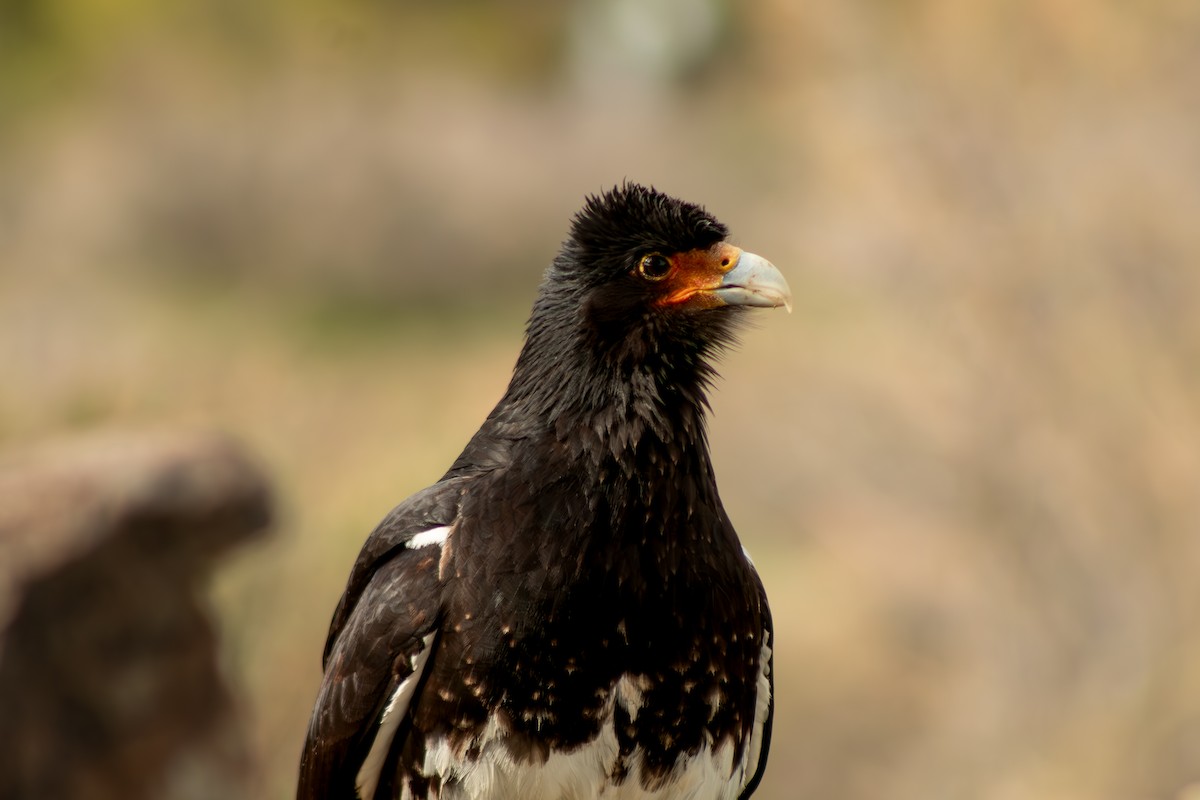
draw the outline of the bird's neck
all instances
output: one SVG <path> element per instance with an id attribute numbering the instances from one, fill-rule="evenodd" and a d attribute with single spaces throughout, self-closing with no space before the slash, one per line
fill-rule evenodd
<path id="1" fill-rule="evenodd" d="M 594 342 L 575 342 L 569 347 L 529 337 L 518 361 L 510 386 L 499 408 L 508 416 L 530 420 L 563 441 L 572 442 L 598 456 L 606 453 L 620 457 L 628 451 L 651 451 L 666 448 L 678 453 L 688 452 L 707 460 L 705 417 L 708 406 L 705 389 L 713 373 L 702 351 L 681 346 L 664 347 L 635 339 L 625 340 L 608 347 L 596 347 Z"/>
<path id="2" fill-rule="evenodd" d="M 608 554 L 631 551 L 640 553 L 635 571 L 663 573 L 656 585 L 664 585 L 668 575 L 680 574 L 689 559 L 707 558 L 722 531 L 719 522 L 724 516 L 709 455 L 705 426 L 705 372 L 681 368 L 685 363 L 645 353 L 638 359 L 572 357 L 569 349 L 558 348 L 556 360 L 526 344 L 508 391 L 448 473 L 447 477 L 505 470 L 511 502 L 551 509 L 551 517 L 525 531 L 529 537 L 550 536 L 560 552 L 592 553 L 596 547 Z M 699 549 L 685 545 L 703 541 Z M 533 497 L 516 497 L 527 490 Z"/>

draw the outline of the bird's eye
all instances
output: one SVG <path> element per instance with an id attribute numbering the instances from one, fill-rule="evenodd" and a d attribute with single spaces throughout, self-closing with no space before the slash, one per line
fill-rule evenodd
<path id="1" fill-rule="evenodd" d="M 660 280 L 665 277 L 671 268 L 671 263 L 665 256 L 655 253 L 643 257 L 638 264 L 638 273 L 643 277 L 649 280 L 656 281 Z"/>

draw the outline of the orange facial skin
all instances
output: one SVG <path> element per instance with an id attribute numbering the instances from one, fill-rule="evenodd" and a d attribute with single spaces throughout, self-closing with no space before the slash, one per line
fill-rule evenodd
<path id="1" fill-rule="evenodd" d="M 656 303 L 661 306 L 679 306 L 686 305 L 695 308 L 712 308 L 725 304 L 720 298 L 710 292 L 721 284 L 723 278 L 737 263 L 742 251 L 737 247 L 722 241 L 707 250 L 693 250 L 675 254 L 667 258 L 672 264 L 672 269 L 664 279 L 663 295 Z"/>

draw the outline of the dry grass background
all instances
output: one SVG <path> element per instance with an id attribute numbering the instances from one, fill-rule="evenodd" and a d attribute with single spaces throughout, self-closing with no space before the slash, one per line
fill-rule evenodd
<path id="1" fill-rule="evenodd" d="M 228 670 L 243 694 L 262 766 L 263 797 L 289 796 L 329 614 L 362 538 L 393 504 L 441 473 L 503 389 L 536 284 L 581 197 L 629 176 L 704 203 L 733 228 L 737 241 L 781 266 L 798 296 L 795 315 L 766 314 L 725 362 L 711 433 L 724 498 L 765 577 L 778 625 L 778 727 L 763 798 L 1142 800 L 1190 797 L 1200 772 L 1200 5 L 1184 0 L 1121 4 L 1097 0 L 763 4 L 724 7 L 723 36 L 677 74 L 582 58 L 586 4 L 248 4 L 54 3 L 8 5 L 0 22 L 0 446 L 97 426 L 221 426 L 249 441 L 279 480 L 284 516 L 276 541 L 244 555 L 213 588 L 228 647 Z"/>

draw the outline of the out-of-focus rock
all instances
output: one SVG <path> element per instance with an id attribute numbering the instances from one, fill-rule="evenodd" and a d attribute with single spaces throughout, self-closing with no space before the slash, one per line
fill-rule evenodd
<path id="1" fill-rule="evenodd" d="M 62 443 L 0 458 L 0 743 L 0 798 L 72 798 L 76 800 L 237 798 L 250 796 L 250 763 L 234 702 L 218 667 L 217 640 L 202 597 L 203 582 L 213 566 L 232 546 L 264 532 L 270 517 L 270 495 L 265 478 L 239 448 L 221 436 L 189 435 L 111 436 Z"/>

